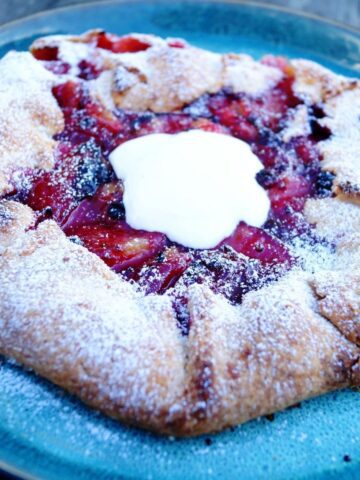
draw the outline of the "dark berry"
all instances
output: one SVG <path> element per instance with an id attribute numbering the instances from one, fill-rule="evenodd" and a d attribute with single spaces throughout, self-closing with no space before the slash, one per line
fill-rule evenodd
<path id="1" fill-rule="evenodd" d="M 155 117 L 154 113 L 149 112 L 145 112 L 138 115 L 133 120 L 131 124 L 132 128 L 136 131 L 137 130 L 139 130 L 152 121 Z"/>
<path id="2" fill-rule="evenodd" d="M 261 275 L 262 269 L 260 262 L 246 259 L 238 254 L 234 249 L 227 245 L 224 245 L 215 250 L 203 251 L 198 251 L 194 253 L 194 259 L 190 265 L 182 275 L 179 285 L 188 286 L 195 283 L 201 284 L 205 284 L 215 292 L 223 294 L 231 303 L 235 304 L 240 303 L 244 294 L 250 290 L 260 286 L 259 279 Z"/>
<path id="3" fill-rule="evenodd" d="M 48 206 L 44 209 L 43 213 L 45 218 L 51 218 L 53 214 L 53 210 L 52 207 Z"/>
<path id="4" fill-rule="evenodd" d="M 100 147 L 92 139 L 80 146 L 78 154 L 80 158 L 79 163 L 80 163 L 76 180 L 75 188 L 79 199 L 86 197 L 93 196 L 100 185 L 110 180 L 110 170 L 103 159 Z"/>
<path id="5" fill-rule="evenodd" d="M 173 300 L 172 304 L 177 321 L 177 325 L 183 337 L 184 336 L 188 336 L 191 325 L 191 319 L 186 296 L 182 294 L 177 294 Z"/>
<path id="6" fill-rule="evenodd" d="M 310 120 L 310 124 L 312 135 L 312 136 L 316 141 L 320 141 L 327 140 L 331 135 L 331 131 L 328 127 L 321 125 L 318 121 L 314 120 Z"/>
<path id="7" fill-rule="evenodd" d="M 351 462 L 351 458 L 350 456 L 346 454 L 345 456 L 344 454 L 343 460 L 348 463 Z"/>
<path id="8" fill-rule="evenodd" d="M 157 257 L 157 262 L 159 263 L 163 263 L 165 260 L 165 256 L 164 252 L 160 252 L 158 256 Z"/>
<path id="9" fill-rule="evenodd" d="M 83 246 L 83 242 L 82 241 L 78 236 L 74 235 L 68 237 L 70 241 L 76 244 Z"/>
<path id="10" fill-rule="evenodd" d="M 265 188 L 270 187 L 276 182 L 276 178 L 273 172 L 272 172 L 268 170 L 264 169 L 257 173 L 256 178 L 257 182 L 263 187 Z"/>
<path id="11" fill-rule="evenodd" d="M 95 65 L 90 62 L 86 60 L 79 61 L 78 68 L 80 72 L 78 76 L 83 79 L 86 80 L 91 80 L 96 79 L 99 75 L 101 71 Z"/>
<path id="12" fill-rule="evenodd" d="M 325 114 L 323 108 L 319 105 L 312 105 L 314 106 L 310 107 L 310 115 L 318 119 L 324 118 L 325 116 Z"/>
<path id="13" fill-rule="evenodd" d="M 114 202 L 109 205 L 108 209 L 108 213 L 109 217 L 113 220 L 124 220 L 125 218 L 125 208 L 123 203 L 121 202 Z"/>
<path id="14" fill-rule="evenodd" d="M 211 438 L 205 438 L 205 443 L 207 446 L 211 446 L 213 442 Z"/>
<path id="15" fill-rule="evenodd" d="M 327 196 L 331 194 L 333 183 L 335 176 L 332 172 L 326 171 L 320 171 L 316 179 L 315 185 L 316 189 L 316 192 L 321 196 Z"/>
<path id="16" fill-rule="evenodd" d="M 87 130 L 91 130 L 97 127 L 97 123 L 95 118 L 88 116 L 83 116 L 83 117 L 79 119 L 79 126 L 82 130 L 86 131 Z"/>

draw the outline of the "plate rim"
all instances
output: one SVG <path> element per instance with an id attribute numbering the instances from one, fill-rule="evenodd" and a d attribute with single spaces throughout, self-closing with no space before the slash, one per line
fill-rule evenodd
<path id="1" fill-rule="evenodd" d="M 328 18 L 312 13 L 302 11 L 298 9 L 280 5 L 266 3 L 265 1 L 241 0 L 180 0 L 186 7 L 186 3 L 210 3 L 248 5 L 263 10 L 273 11 L 296 16 L 305 19 L 314 20 L 320 23 L 343 30 L 360 38 L 360 30 L 353 26 Z M 20 25 L 25 22 L 44 17 L 50 14 L 54 14 L 65 11 L 86 9 L 93 6 L 113 5 L 127 3 L 132 3 L 134 4 L 143 2 L 145 0 L 90 0 L 82 3 L 47 9 L 7 22 L 0 24 L 0 31 Z M 151 0 L 155 4 L 168 4 L 168 0 Z"/>
<path id="2" fill-rule="evenodd" d="M 28 473 L 25 471 L 19 468 L 14 466 L 9 463 L 4 461 L 0 458 L 0 474 L 5 473 L 11 475 L 20 480 L 42 480 L 38 477 Z"/>
<path id="3" fill-rule="evenodd" d="M 295 8 L 279 5 L 266 3 L 265 0 L 260 1 L 246 0 L 180 0 L 185 8 L 186 4 L 195 3 L 209 3 L 241 5 L 254 7 L 259 10 L 265 10 L 298 17 L 303 19 L 315 21 L 324 25 L 344 31 L 360 39 L 360 30 L 353 26 L 313 13 L 305 12 Z M 49 15 L 55 15 L 60 12 L 75 11 L 97 6 L 100 7 L 107 5 L 136 4 L 144 2 L 144 0 L 90 0 L 82 3 L 47 9 L 0 24 L 0 32 L 19 27 L 23 24 L 29 21 L 40 19 Z M 41 480 L 41 477 L 29 473 L 20 468 L 9 463 L 0 458 L 0 475 L 2 472 L 14 476 L 20 480 Z M 168 4 L 169 0 L 151 0 L 155 5 Z"/>

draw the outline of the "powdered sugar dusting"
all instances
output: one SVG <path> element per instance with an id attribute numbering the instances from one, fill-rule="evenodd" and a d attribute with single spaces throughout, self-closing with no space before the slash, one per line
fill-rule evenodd
<path id="1" fill-rule="evenodd" d="M 157 45 L 135 54 L 126 53 L 117 55 L 116 62 L 130 72 L 134 72 L 139 80 L 123 93 L 120 89 L 120 96 L 113 97 L 118 107 L 136 110 L 145 110 L 150 109 L 156 112 L 171 111 L 179 108 L 183 105 L 190 102 L 204 93 L 219 90 L 222 66 L 221 56 L 216 54 L 199 49 L 191 48 L 179 49 L 161 45 Z M 199 63 L 193 63 L 194 56 L 198 57 Z M 116 84 L 114 84 L 114 91 L 116 94 Z"/>
<path id="2" fill-rule="evenodd" d="M 1 165 L 0 182 L 0 193 L 5 193 L 12 188 L 8 183 L 7 179 L 12 171 L 18 167 L 22 168 L 39 166 L 41 168 L 53 166 L 53 150 L 55 143 L 52 136 L 63 129 L 63 115 L 51 93 L 51 89 L 56 81 L 56 77 L 48 71 L 28 53 L 9 52 L 0 62 L 0 128 L 1 132 L 0 147 L 0 161 Z"/>
<path id="3" fill-rule="evenodd" d="M 336 74 L 314 62 L 300 59 L 292 61 L 296 74 L 296 80 L 294 84 L 294 90 L 296 94 L 310 104 L 314 103 L 323 104 L 324 108 L 325 118 L 319 120 L 319 124 L 328 128 L 332 134 L 330 138 L 317 145 L 323 157 L 322 167 L 336 174 L 335 185 L 341 190 L 347 193 L 357 195 L 360 190 L 360 175 L 358 165 L 358 146 L 360 139 L 360 85 L 358 80 L 344 77 Z"/>
<path id="4" fill-rule="evenodd" d="M 217 261 L 223 262 L 224 274 L 218 283 L 220 296 L 211 292 L 206 281 L 186 283 L 186 274 L 179 283 L 179 289 L 162 296 L 144 294 L 115 274 L 97 257 L 82 247 L 71 243 L 53 221 L 45 221 L 33 229 L 34 219 L 24 214 L 25 220 L 12 222 L 24 213 L 11 211 L 11 203 L 4 202 L 0 226 L 6 240 L 0 260 L 0 349 L 81 398 L 85 402 L 116 418 L 160 432 L 187 435 L 216 430 L 283 408 L 302 399 L 336 388 L 359 383 L 359 349 L 344 337 L 341 325 L 333 320 L 329 305 L 335 305 L 339 298 L 329 300 L 326 312 L 319 302 L 320 271 L 337 268 L 333 283 L 347 291 L 347 307 L 355 305 L 355 293 L 341 278 L 346 275 L 345 263 L 339 262 L 334 247 L 345 252 L 356 251 L 351 259 L 358 261 L 356 237 L 345 246 L 343 237 L 334 239 L 335 245 L 325 242 L 314 249 L 302 238 L 293 240 L 292 249 L 303 263 L 278 281 L 251 292 L 243 292 L 240 280 L 237 294 L 244 302 L 239 306 L 231 305 L 224 297 L 232 298 L 225 275 L 248 275 L 257 283 L 256 273 L 250 269 L 255 263 L 232 251 L 220 259 L 224 252 L 200 252 L 199 263 L 210 270 Z M 104 84 L 108 89 L 113 72 L 117 68 L 115 83 L 111 83 L 111 96 L 117 106 L 158 111 L 175 110 L 205 92 L 214 92 L 223 86 L 232 86 L 224 78 L 224 57 L 198 49 L 172 49 L 162 42 L 155 43 L 147 50 L 133 54 L 109 54 L 107 67 L 111 70 Z M 62 117 L 51 93 L 54 77 L 39 65 L 34 68 L 34 94 L 31 99 L 16 96 L 5 74 L 4 86 L 11 92 L 11 101 L 30 106 L 26 123 L 34 127 L 33 117 L 39 122 L 29 135 L 40 130 L 53 147 L 52 136 L 62 124 Z M 190 323 L 189 337 L 181 337 L 172 306 L 173 295 L 185 295 L 183 306 Z M 264 88 L 282 76 L 280 70 L 270 67 L 258 68 Z M 69 62 L 74 66 L 84 52 L 83 45 Z M 343 125 L 334 120 L 334 132 L 340 137 Z M 18 87 L 27 82 L 20 68 Z M 17 242 L 9 242 L 8 223 Z M 0 104 L 0 119 L 6 118 L 5 107 Z M 330 102 L 326 114 L 335 120 Z M 346 98 L 344 109 L 348 109 L 353 97 Z M 23 64 L 37 62 L 22 56 Z M 199 64 L 193 65 L 194 54 L 198 56 Z M 37 117 L 42 104 L 45 111 Z M 321 220 L 314 219 L 321 229 Z M 356 123 L 351 115 L 352 128 Z M 237 82 L 235 89 L 243 89 Z M 34 165 L 42 167 L 46 162 Z"/>
<path id="5" fill-rule="evenodd" d="M 98 78 L 95 79 L 88 82 L 89 89 L 93 97 L 103 105 L 110 111 L 114 111 L 116 107 L 112 96 L 113 82 L 113 71 L 106 70 L 100 74 Z"/>
<path id="6" fill-rule="evenodd" d="M 48 71 L 27 52 L 20 52 L 10 51 L 1 59 L 1 83 L 0 87 L 2 92 L 5 92 L 8 87 L 17 85 L 18 89 L 20 84 L 26 82 L 30 87 L 35 88 L 47 87 L 50 88 L 55 84 L 56 78 L 52 73 Z M 21 94 L 21 90 L 17 93 Z"/>
<path id="7" fill-rule="evenodd" d="M 292 113 L 291 117 L 287 120 L 287 124 L 285 128 L 281 131 L 282 140 L 286 143 L 292 139 L 297 137 L 306 136 L 311 133 L 308 111 L 307 107 L 304 105 L 299 105 Z"/>
<path id="8" fill-rule="evenodd" d="M 182 353 L 179 332 L 172 314 L 170 305 L 165 297 L 143 301 L 133 288 L 114 274 L 96 257 L 77 245 L 71 244 L 56 226 L 46 222 L 27 235 L 24 243 L 6 251 L 2 264 L 2 284 L 4 288 L 1 294 L 1 350 L 9 355 L 31 364 L 35 369 L 55 382 L 75 391 L 90 404 L 102 403 L 109 413 L 121 417 L 123 412 L 133 408 L 135 420 L 141 421 L 142 412 L 152 411 L 154 426 L 160 411 L 180 393 L 182 381 L 181 373 Z M 155 336 L 150 328 L 149 324 L 156 319 L 159 330 Z M 26 252 L 45 238 L 46 242 L 31 254 Z M 136 352 L 148 351 L 145 359 Z M 38 292 L 47 300 L 39 303 Z M 15 289 L 18 300 L 10 293 Z M 96 292 L 91 301 L 89 292 Z M 107 379 L 104 383 L 101 379 L 105 374 Z M 61 311 L 61 322 L 57 321 Z"/>
<path id="9" fill-rule="evenodd" d="M 117 56 L 116 61 L 126 70 L 117 70 L 117 80 L 114 84 L 115 92 L 118 84 L 125 85 L 127 90 L 122 97 L 116 97 L 118 106 L 128 108 L 143 110 L 149 108 L 155 111 L 171 111 L 191 102 L 205 92 L 213 92 L 222 87 L 229 88 L 236 92 L 246 93 L 252 95 L 259 95 L 273 86 L 282 78 L 282 72 L 278 69 L 260 64 L 246 55 L 221 55 L 190 47 L 182 49 L 173 49 L 167 46 L 157 46 L 136 54 L 122 54 Z M 197 63 L 193 62 L 193 58 L 197 58 Z M 119 92 L 125 90 L 122 85 Z M 136 84 L 134 74 L 138 77 Z"/>
<path id="10" fill-rule="evenodd" d="M 255 465 L 266 473 L 271 466 L 278 475 L 295 476 L 299 468 L 307 466 L 310 460 L 314 470 L 319 471 L 331 468 L 335 470 L 343 466 L 343 456 L 345 452 L 356 459 L 360 440 L 357 428 L 360 397 L 357 393 L 348 391 L 323 397 L 314 402 L 304 402 L 296 408 L 278 414 L 273 421 L 260 419 L 219 435 L 188 440 L 160 437 L 124 427 L 96 413 L 82 407 L 76 400 L 63 395 L 61 391 L 14 365 L 4 363 L 0 365 L 1 379 L 1 424 L 4 429 L 15 434 L 22 431 L 22 440 L 31 447 L 35 445 L 52 458 L 61 459 L 62 463 L 69 462 L 73 472 L 76 464 L 96 469 L 97 479 L 108 480 L 126 472 L 145 479 L 164 479 L 170 476 L 177 480 L 183 478 L 185 461 L 190 470 L 208 478 L 217 478 L 226 471 L 242 477 Z M 344 411 L 352 411 L 351 420 L 344 422 Z M 339 436 L 339 425 L 344 425 L 343 435 Z M 270 460 L 275 456 L 276 464 Z M 22 449 L 22 457 L 26 458 Z"/>
<path id="11" fill-rule="evenodd" d="M 295 76 L 294 91 L 297 95 L 306 100 L 309 104 L 320 103 L 333 96 L 339 93 L 350 84 L 353 80 L 337 74 L 313 61 L 302 59 L 295 59 L 290 61 L 295 70 Z"/>
<path id="12" fill-rule="evenodd" d="M 59 44 L 58 58 L 63 61 L 70 65 L 70 69 L 68 73 L 75 76 L 79 74 L 79 69 L 78 64 L 83 60 L 87 60 L 90 56 L 90 55 L 94 56 L 95 52 L 95 48 L 87 44 L 71 42 L 61 41 Z"/>
<path id="13" fill-rule="evenodd" d="M 283 76 L 283 73 L 277 68 L 265 65 L 255 61 L 250 56 L 242 55 L 229 54 L 223 56 L 224 67 L 223 78 L 223 83 L 224 87 L 229 87 L 235 92 L 245 93 L 250 95 L 259 96 L 278 83 Z"/>
<path id="14" fill-rule="evenodd" d="M 326 238 L 333 240 L 356 233 L 360 231 L 360 209 L 358 205 L 345 198 L 325 198 L 323 199 L 308 199 L 305 205 L 304 213 L 307 219 L 311 223 L 316 224 L 317 231 Z"/>
<path id="15" fill-rule="evenodd" d="M 322 167 L 336 173 L 336 183 L 344 192 L 360 194 L 360 179 L 359 156 L 360 132 L 360 85 L 359 87 L 348 90 L 330 99 L 325 103 L 324 108 L 326 115 L 324 119 L 320 120 L 321 124 L 331 130 L 332 135 L 329 139 L 322 142 L 318 146 L 323 158 Z"/>
<path id="16" fill-rule="evenodd" d="M 38 228 L 27 233 L 21 243 L 8 248 L 2 258 L 0 304 L 0 343 L 2 352 L 32 366 L 36 371 L 80 396 L 86 402 L 113 416 L 163 431 L 173 431 L 171 426 L 183 418 L 189 418 L 181 428 L 192 433 L 220 428 L 282 407 L 296 400 L 315 393 L 329 375 L 336 386 L 348 383 L 347 377 L 336 370 L 341 358 L 357 354 L 351 343 L 346 343 L 333 327 L 320 317 L 314 317 L 315 299 L 296 272 L 274 286 L 246 295 L 242 307 L 231 307 L 225 300 L 199 285 L 189 287 L 191 327 L 188 343 L 181 340 L 168 296 L 143 296 L 113 273 L 95 256 L 69 241 L 52 222 L 43 222 Z M 280 346 L 284 361 L 288 363 L 294 356 L 292 385 L 286 383 L 276 360 Z M 249 346 L 260 354 L 246 354 L 246 368 L 243 360 L 236 360 Z M 255 391 L 268 392 L 273 401 L 264 403 Z M 322 351 L 324 366 L 318 371 L 317 363 Z M 201 383 L 204 375 L 210 375 L 209 386 Z M 296 348 L 291 338 L 303 339 Z M 311 378 L 303 385 L 303 371 Z M 284 309 L 284 316 L 278 316 L 279 308 Z M 269 364 L 269 355 L 276 355 Z M 300 352 L 303 360 L 298 363 Z"/>

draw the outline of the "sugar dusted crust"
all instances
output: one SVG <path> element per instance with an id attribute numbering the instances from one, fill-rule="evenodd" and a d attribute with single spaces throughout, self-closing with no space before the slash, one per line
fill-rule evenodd
<path id="1" fill-rule="evenodd" d="M 360 209 L 358 204 L 351 198 L 342 195 L 334 198 L 311 199 L 307 200 L 304 211 L 306 217 L 309 222 L 316 225 L 317 230 L 319 234 L 324 236 L 329 239 L 334 240 L 360 232 Z"/>
<path id="2" fill-rule="evenodd" d="M 360 81 L 337 75 L 314 62 L 300 59 L 291 62 L 295 69 L 296 79 L 294 87 L 295 92 L 311 104 L 317 103 L 323 105 L 325 116 L 319 121 L 321 125 L 330 129 L 332 133 L 330 138 L 317 144 L 323 158 L 322 168 L 335 174 L 334 190 L 338 194 L 342 193 L 358 199 L 360 195 L 360 179 L 359 156 L 360 132 L 359 123 L 360 101 Z"/>
<path id="3" fill-rule="evenodd" d="M 280 409 L 334 389 L 360 384 L 359 214 L 357 195 L 359 169 L 355 154 L 360 143 L 355 126 L 355 108 L 360 90 L 355 82 L 336 75 L 311 62 L 297 60 L 293 62 L 297 77 L 296 90 L 311 103 L 324 103 L 325 117 L 320 120 L 334 131 L 333 136 L 321 143 L 324 166 L 336 175 L 333 198 L 309 199 L 303 213 L 336 248 L 330 265 L 318 263 L 307 271 L 295 268 L 277 282 L 246 294 L 240 306 L 233 306 L 223 297 L 200 285 L 188 287 L 187 294 L 191 328 L 187 337 L 180 336 L 169 295 L 144 295 L 109 269 L 102 260 L 85 248 L 70 241 L 52 219 L 36 225 L 34 212 L 28 207 L 14 201 L 2 200 L 0 207 L 0 353 L 13 358 L 79 397 L 86 403 L 121 421 L 166 434 L 186 436 L 219 430 Z M 171 50 L 165 41 L 155 37 L 137 35 L 139 39 L 152 43 L 150 49 L 137 53 L 115 54 L 97 49 L 98 61 L 107 68 L 91 85 L 92 93 L 110 110 L 115 105 L 136 110 L 172 111 L 208 92 L 214 92 L 224 87 L 258 96 L 282 77 L 281 70 L 258 63 L 244 55 L 220 55 L 191 47 Z M 0 101 L 0 122 L 20 112 L 27 120 L 13 146 L 9 138 L 0 145 L 0 187 L 2 194 L 9 190 L 11 171 L 15 166 L 52 168 L 54 136 L 63 126 L 62 114 L 50 92 L 55 79 L 27 54 L 20 54 L 39 74 L 30 81 L 35 101 L 30 103 L 20 93 L 3 109 Z M 81 58 L 85 49 L 92 48 L 91 32 L 79 37 L 58 36 L 38 40 L 35 45 L 61 46 L 62 56 Z M 297 118 L 289 122 L 286 135 L 290 138 L 306 123 L 300 108 Z M 12 74 L 16 82 L 27 84 L 23 70 L 14 68 Z M 0 76 L 0 90 L 11 91 L 9 84 Z M 36 104 L 38 90 L 46 99 L 43 107 Z M 10 60 L 6 57 L 0 63 L 0 70 Z M 70 49 L 72 44 L 81 45 L 75 52 Z M 28 153 L 23 156 L 25 139 Z"/>
<path id="4" fill-rule="evenodd" d="M 11 228 L 18 241 L 4 246 L 1 258 L 1 274 L 0 309 L 1 327 L 0 346 L 1 352 L 31 367 L 40 374 L 77 395 L 88 404 L 128 423 L 175 435 L 191 435 L 218 430 L 285 407 L 301 400 L 333 389 L 355 384 L 360 380 L 354 373 L 360 354 L 359 349 L 342 335 L 325 317 L 324 295 L 317 282 L 315 292 L 301 272 L 294 272 L 275 285 L 248 294 L 240 307 L 231 306 L 224 299 L 197 285 L 189 290 L 189 308 L 192 324 L 188 339 L 181 338 L 167 297 L 141 295 L 104 265 L 102 261 L 82 247 L 70 242 L 53 221 L 45 221 L 36 229 L 30 229 L 33 219 L 28 208 L 11 202 L 3 202 L 1 206 L 2 244 L 6 244 L 7 229 Z"/>
<path id="5" fill-rule="evenodd" d="M 12 187 L 10 180 L 14 167 L 31 168 L 37 167 L 42 168 L 51 168 L 54 162 L 53 152 L 55 144 L 53 136 L 61 131 L 64 125 L 62 112 L 51 92 L 51 88 L 55 83 L 55 76 L 44 68 L 28 52 L 10 52 L 0 61 L 0 128 L 1 132 L 0 143 L 0 194 L 10 192 Z"/>
<path id="6" fill-rule="evenodd" d="M 282 76 L 281 71 L 273 67 L 260 64 L 247 55 L 226 54 L 221 55 L 188 45 L 187 48 L 169 48 L 169 39 L 163 39 L 149 35 L 132 34 L 132 36 L 151 45 L 149 49 L 135 53 L 115 54 L 103 49 L 96 49 L 98 60 L 107 69 L 93 82 L 92 89 L 104 104 L 111 108 L 115 106 L 136 111 L 150 110 L 156 112 L 168 112 L 176 110 L 196 99 L 205 93 L 215 92 L 224 87 L 253 94 L 258 94 L 269 88 L 280 80 Z M 61 53 L 71 50 L 72 46 L 82 44 L 88 49 L 95 49 L 91 42 L 96 32 L 89 32 L 79 37 L 69 36 L 55 36 L 37 40 L 32 44 L 32 49 L 48 46 L 58 47 Z"/>

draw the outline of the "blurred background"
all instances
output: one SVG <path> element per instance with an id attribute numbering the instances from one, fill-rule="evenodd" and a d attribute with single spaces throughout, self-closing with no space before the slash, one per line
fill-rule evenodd
<path id="1" fill-rule="evenodd" d="M 351 26 L 360 29 L 360 0 L 276 0 L 257 2 L 257 0 L 253 0 L 254 2 L 272 4 L 293 8 L 305 12 L 316 14 Z M 44 10 L 82 3 L 88 3 L 90 0 L 0 0 L 0 23 L 3 23 Z"/>

